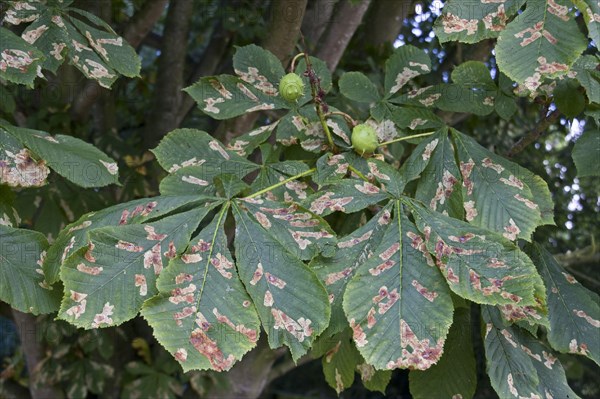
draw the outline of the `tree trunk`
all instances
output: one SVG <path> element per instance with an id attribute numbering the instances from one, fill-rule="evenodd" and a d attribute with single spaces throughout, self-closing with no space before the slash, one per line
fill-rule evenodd
<path id="1" fill-rule="evenodd" d="M 158 70 L 155 89 L 153 96 L 153 104 L 148 115 L 144 136 L 144 144 L 146 148 L 155 147 L 164 135 L 177 127 L 178 116 L 183 96 L 182 91 L 184 84 L 184 71 L 189 30 L 194 2 L 186 0 L 184 1 L 171 1 L 167 15 L 161 49 L 161 53 L 158 60 Z"/>
<path id="2" fill-rule="evenodd" d="M 368 19 L 369 23 L 366 29 L 365 44 L 379 49 L 387 43 L 393 44 L 400 32 L 402 27 L 403 21 L 414 9 L 412 5 L 413 0 L 378 0 L 373 3 L 373 6 L 369 13 Z"/>
<path id="3" fill-rule="evenodd" d="M 323 43 L 317 48 L 316 57 L 325 61 L 330 70 L 335 70 L 351 39 L 361 22 L 372 0 L 361 0 L 357 3 L 350 0 L 343 0 L 335 9 L 335 14 L 325 35 L 321 41 Z"/>

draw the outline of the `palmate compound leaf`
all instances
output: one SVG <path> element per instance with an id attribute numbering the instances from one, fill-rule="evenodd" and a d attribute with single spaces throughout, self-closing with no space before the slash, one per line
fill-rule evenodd
<path id="1" fill-rule="evenodd" d="M 285 345 L 289 347 L 294 361 L 310 349 L 315 338 L 325 330 L 330 318 L 330 307 L 327 292 L 315 274 L 301 259 L 323 243 L 331 243 L 333 238 L 323 220 L 304 210 L 282 203 L 275 207 L 277 203 L 255 198 L 233 202 L 233 211 L 236 222 L 235 248 L 237 265 L 240 277 L 255 305 L 263 326 L 267 333 L 270 347 L 275 348 Z M 280 227 L 285 224 L 289 225 L 287 233 Z M 256 211 L 254 205 L 264 205 Z"/>
<path id="2" fill-rule="evenodd" d="M 483 306 L 482 311 L 482 316 L 486 326 L 484 341 L 485 352 L 487 364 L 487 370 L 492 386 L 501 398 L 579 398 L 568 385 L 564 371 L 560 363 L 551 350 L 526 331 L 516 326 L 507 326 L 503 321 L 498 310 L 489 306 Z"/>
<path id="3" fill-rule="evenodd" d="M 417 227 L 425 235 L 424 246 L 418 247 L 423 251 L 434 255 L 436 264 L 446 279 L 451 290 L 458 295 L 477 303 L 494 305 L 498 305 L 506 319 L 511 322 L 525 321 L 531 324 L 547 324 L 544 314 L 546 295 L 542 280 L 530 259 L 514 244 L 498 234 L 488 230 L 476 227 L 464 222 L 427 209 L 422 204 L 410 199 L 404 199 L 415 218 Z"/>
<path id="4" fill-rule="evenodd" d="M 452 134 L 459 163 L 462 180 L 462 194 L 466 220 L 475 225 L 494 231 L 501 232 L 504 237 L 510 240 L 520 238 L 530 241 L 531 235 L 537 226 L 545 224 L 553 224 L 553 217 L 548 208 L 552 208 L 552 200 L 547 186 L 543 180 L 528 170 L 489 151 L 480 145 L 472 138 L 452 129 Z"/>
<path id="5" fill-rule="evenodd" d="M 53 284 L 58 281 L 60 266 L 70 255 L 88 245 L 87 233 L 91 230 L 106 226 L 116 226 L 130 224 L 137 224 L 157 218 L 184 206 L 195 204 L 202 204 L 215 198 L 204 198 L 194 195 L 186 196 L 160 196 L 152 198 L 141 199 L 115 205 L 111 207 L 84 215 L 76 221 L 66 226 L 59 234 L 55 241 L 50 247 L 43 264 L 43 269 L 49 284 Z"/>
<path id="6" fill-rule="evenodd" d="M 112 184 L 118 184 L 118 167 L 116 162 L 94 146 L 84 141 L 71 136 L 61 135 L 54 136 L 42 131 L 17 127 L 0 121 L 0 134 L 6 132 L 26 147 L 44 162 L 50 168 L 70 181 L 82 187 L 100 187 Z"/>
<path id="7" fill-rule="evenodd" d="M 600 299 L 597 294 L 588 290 L 579 283 L 557 263 L 553 256 L 538 244 L 532 244 L 527 249 L 540 273 L 548 289 L 548 317 L 550 325 L 547 337 L 550 344 L 553 348 L 561 352 L 578 354 L 586 356 L 593 360 L 600 365 Z"/>
<path id="8" fill-rule="evenodd" d="M 92 14 L 80 9 L 68 7 L 71 1 L 56 2 L 47 5 L 41 2 L 20 2 L 13 2 L 11 9 L 7 11 L 7 22 L 15 25 L 25 22 L 33 22 L 22 32 L 22 38 L 48 55 L 42 66 L 54 73 L 66 58 L 82 72 L 86 77 L 96 80 L 101 86 L 109 88 L 120 74 L 131 77 L 138 76 L 141 63 L 134 49 L 125 42 L 122 37 L 118 36 L 110 26 L 99 18 Z M 85 18 L 100 29 L 95 28 L 79 17 Z"/>
<path id="9" fill-rule="evenodd" d="M 260 332 L 260 323 L 254 306 L 239 277 L 231 254 L 228 249 L 224 226 L 229 205 L 225 205 L 218 214 L 192 241 L 185 253 L 170 262 L 169 267 L 162 273 L 157 282 L 159 294 L 145 303 L 141 313 L 153 328 L 155 337 L 175 358 L 186 371 L 194 369 L 212 369 L 218 371 L 227 370 L 257 343 Z"/>
<path id="10" fill-rule="evenodd" d="M 0 274 L 0 299 L 19 311 L 36 314 L 56 312 L 60 301 L 60 289 L 51 286 L 46 282 L 41 266 L 49 244 L 43 234 L 33 231 L 14 228 L 0 224 Z"/>
<path id="11" fill-rule="evenodd" d="M 89 244 L 70 255 L 61 267 L 60 277 L 64 285 L 64 296 L 58 317 L 80 327 L 94 328 L 118 325 L 134 317 L 139 311 L 144 301 L 156 293 L 156 279 L 168 264 L 170 259 L 174 258 L 186 248 L 193 232 L 201 221 L 214 206 L 209 205 L 166 217 L 154 222 L 95 229 L 88 232 Z"/>
<path id="12" fill-rule="evenodd" d="M 535 92 L 546 77 L 553 78 L 567 74 L 571 66 L 587 46 L 587 41 L 581 32 L 576 21 L 569 9 L 571 3 L 566 0 L 529 0 L 524 11 L 506 26 L 505 30 L 501 32 L 495 49 L 498 68 L 509 77 L 529 90 Z"/>
<path id="13" fill-rule="evenodd" d="M 378 369 L 408 368 L 422 370 L 429 368 L 439 360 L 443 352 L 444 343 L 452 321 L 453 307 L 449 289 L 440 271 L 436 268 L 432 258 L 424 247 L 423 239 L 415 226 L 407 217 L 401 208 L 400 201 L 395 200 L 393 214 L 378 245 L 371 256 L 359 267 L 346 289 L 343 301 L 343 308 L 353 330 L 353 337 L 357 347 L 366 362 Z"/>
<path id="14" fill-rule="evenodd" d="M 239 155 L 235 151 L 226 149 L 224 145 L 204 131 L 192 129 L 176 129 L 164 137 L 156 148 L 152 150 L 161 166 L 171 174 L 161 181 L 160 190 L 163 195 L 188 195 L 194 193 L 201 195 L 214 193 L 213 179 L 218 176 L 229 174 L 242 178 L 259 166 Z"/>
<path id="15" fill-rule="evenodd" d="M 471 332 L 472 327 L 469 307 L 457 307 L 455 310 L 453 323 L 450 329 L 446 343 L 444 353 L 439 362 L 428 369 L 423 371 L 410 371 L 409 376 L 409 385 L 411 394 L 414 399 L 450 398 L 471 399 L 475 393 L 477 382 L 477 374 L 475 358 L 472 345 Z"/>
<path id="16" fill-rule="evenodd" d="M 331 319 L 328 327 L 323 336 L 335 334 L 344 330 L 348 325 L 342 306 L 343 297 L 348 283 L 360 265 L 367 261 L 371 253 L 378 247 L 383 235 L 391 221 L 391 214 L 392 204 L 385 207 L 363 226 L 347 236 L 340 239 L 337 244 L 337 249 L 334 256 L 330 257 L 319 256 L 313 260 L 310 265 L 325 286 L 329 294 L 329 301 L 331 305 Z"/>

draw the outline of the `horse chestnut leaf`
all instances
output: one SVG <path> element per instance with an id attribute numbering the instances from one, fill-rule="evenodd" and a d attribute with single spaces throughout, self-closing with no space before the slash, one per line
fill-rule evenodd
<path id="1" fill-rule="evenodd" d="M 353 128 L 351 139 L 352 145 L 354 151 L 361 155 L 374 153 L 379 144 L 377 134 L 374 128 L 369 125 L 365 124 L 359 124 Z"/>
<path id="2" fill-rule="evenodd" d="M 297 74 L 293 73 L 289 73 L 281 78 L 279 85 L 279 91 L 281 95 L 285 100 L 290 101 L 295 101 L 304 95 L 304 84 L 301 78 Z"/>

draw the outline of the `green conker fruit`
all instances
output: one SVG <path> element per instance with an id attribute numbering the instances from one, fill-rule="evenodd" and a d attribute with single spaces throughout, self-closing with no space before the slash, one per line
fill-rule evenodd
<path id="1" fill-rule="evenodd" d="M 352 145 L 354 151 L 361 155 L 373 153 L 377 148 L 379 144 L 377 134 L 374 128 L 369 125 L 365 124 L 359 124 L 353 128 L 351 139 Z"/>
<path id="2" fill-rule="evenodd" d="M 304 84 L 300 76 L 294 73 L 290 73 L 281 78 L 279 85 L 279 91 L 281 95 L 285 100 L 290 101 L 295 101 L 302 97 L 304 93 Z"/>

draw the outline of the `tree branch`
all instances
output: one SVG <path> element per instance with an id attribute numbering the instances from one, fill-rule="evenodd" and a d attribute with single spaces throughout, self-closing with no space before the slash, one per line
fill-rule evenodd
<path id="1" fill-rule="evenodd" d="M 132 47 L 137 48 L 148 33 L 151 32 L 152 28 L 161 16 L 163 12 L 168 0 L 147 0 L 140 10 L 134 15 L 126 26 L 122 36 Z M 71 115 L 75 120 L 81 120 L 85 119 L 90 109 L 101 93 L 107 91 L 99 86 L 96 81 L 88 80 L 79 94 L 74 100 L 72 104 Z"/>
<path id="2" fill-rule="evenodd" d="M 160 54 L 158 61 L 158 69 L 155 89 L 153 95 L 153 102 L 147 120 L 144 136 L 144 144 L 146 148 L 154 147 L 165 134 L 177 127 L 178 115 L 183 96 L 182 90 L 184 85 L 184 72 L 189 31 L 194 5 L 194 1 L 174 1 L 170 3 L 165 23 L 165 27 Z"/>
<path id="3" fill-rule="evenodd" d="M 372 0 L 361 0 L 356 4 L 349 0 L 343 0 L 336 8 L 333 19 L 322 41 L 322 45 L 317 49 L 316 56 L 325 61 L 330 70 L 335 70 L 345 50 L 351 39 L 361 22 Z"/>
<path id="4" fill-rule="evenodd" d="M 542 112 L 543 116 L 534 129 L 526 135 L 520 138 L 511 148 L 505 155 L 510 158 L 521 152 L 528 146 L 538 140 L 546 131 L 552 124 L 554 124 L 560 115 L 560 111 L 556 109 L 549 114 L 547 114 L 547 108 L 544 108 L 544 111 Z"/>
<path id="5" fill-rule="evenodd" d="M 564 266 L 569 268 L 577 266 L 590 264 L 594 265 L 600 263 L 600 247 L 596 247 L 595 245 L 590 245 L 590 246 L 580 249 L 573 251 L 568 251 L 567 253 L 554 255 L 555 259 Z"/>

